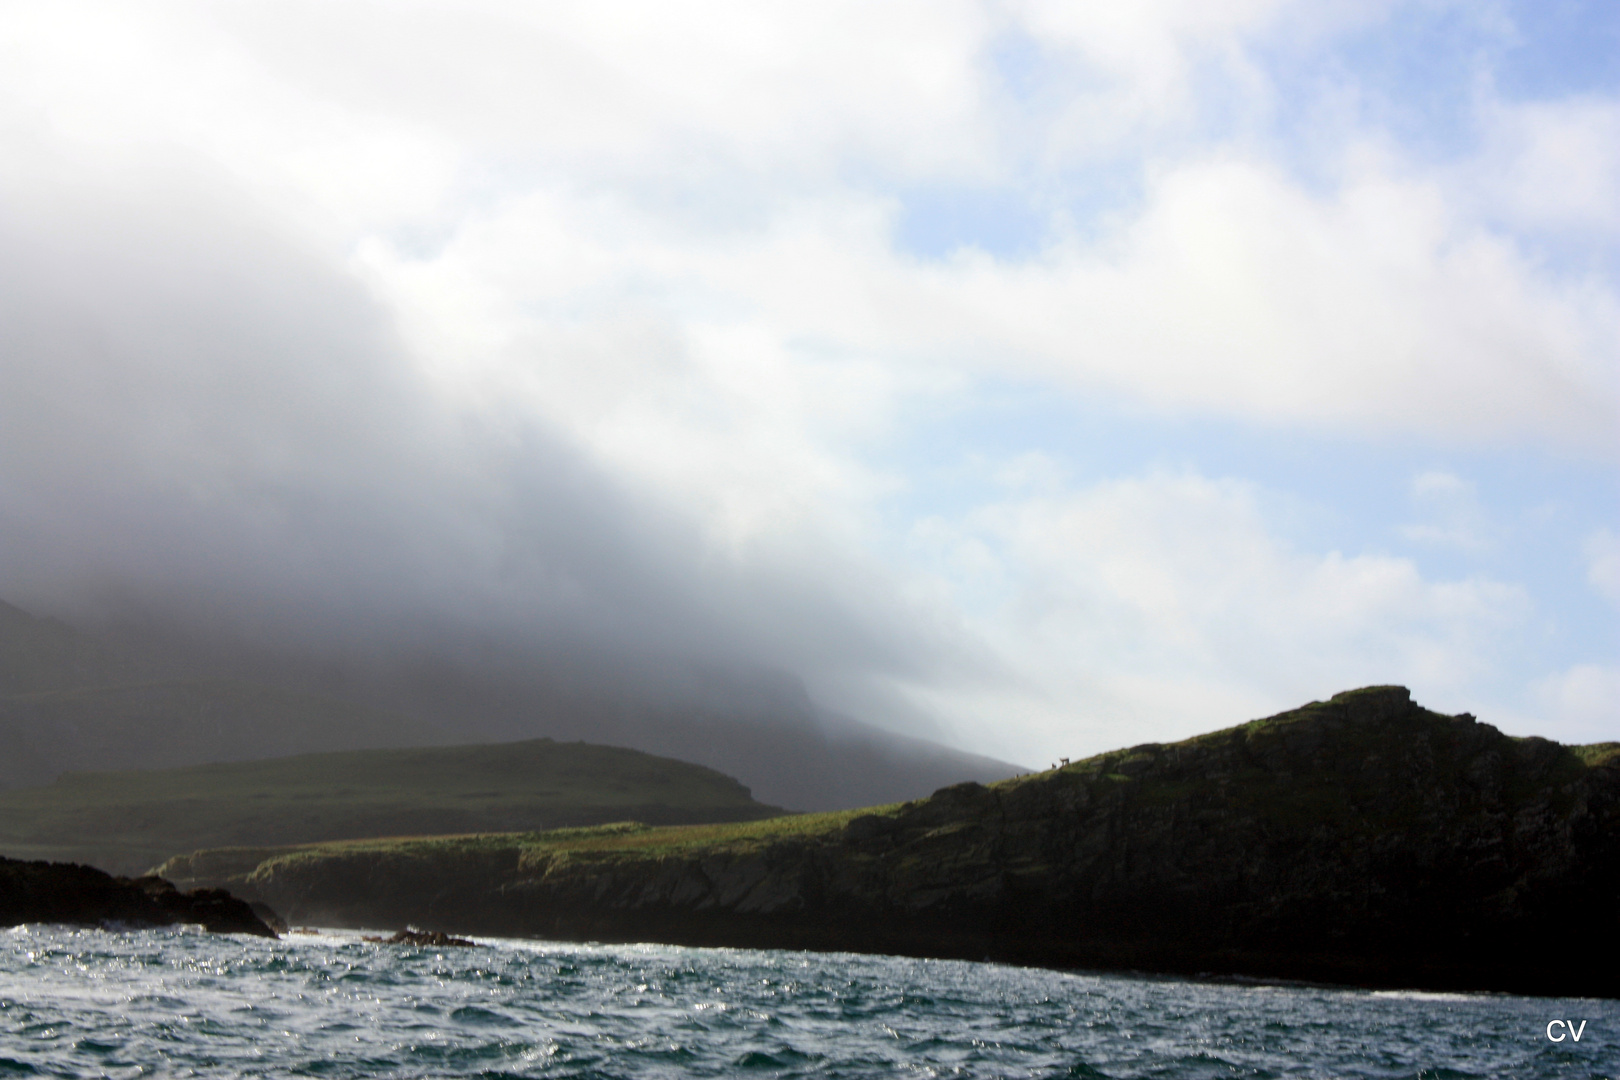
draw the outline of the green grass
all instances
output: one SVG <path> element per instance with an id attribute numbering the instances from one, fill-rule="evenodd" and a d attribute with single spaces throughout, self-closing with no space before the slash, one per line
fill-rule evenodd
<path id="1" fill-rule="evenodd" d="M 891 814 L 903 804 L 876 807 L 811 814 L 792 814 L 743 822 L 664 826 L 652 826 L 639 822 L 614 822 L 596 826 L 541 831 L 410 837 L 382 837 L 280 847 L 236 847 L 180 855 L 155 869 L 185 885 L 194 880 L 241 881 L 301 863 L 369 856 L 447 864 L 483 857 L 508 856 L 521 868 L 531 867 L 556 857 L 589 859 L 594 862 L 641 861 L 699 851 L 743 855 L 781 842 L 836 835 L 852 818 L 870 814 Z"/>
<path id="2" fill-rule="evenodd" d="M 1614 742 L 1605 742 L 1571 748 L 1587 766 L 1592 767 L 1603 765 L 1615 765 L 1620 764 L 1620 743 Z"/>
<path id="3" fill-rule="evenodd" d="M 288 860 L 368 853 L 451 855 L 517 849 L 526 855 L 564 853 L 604 855 L 622 854 L 642 858 L 676 854 L 698 849 L 744 852 L 782 841 L 835 833 L 856 816 L 896 810 L 899 805 L 809 814 L 795 814 L 744 822 L 662 826 L 650 826 L 640 822 L 617 822 L 596 826 L 534 832 L 423 837 L 390 837 L 307 845 L 279 852 L 257 849 L 267 859 Z"/>
<path id="4" fill-rule="evenodd" d="M 755 819 L 783 813 L 753 800 L 742 784 L 712 769 L 625 749 L 542 739 L 510 744 L 343 752 L 163 770 L 68 774 L 49 787 L 0 792 L 0 854 L 84 861 L 122 872 L 144 869 L 174 854 L 203 848 L 276 846 L 353 838 L 529 831 L 634 818 L 654 823 Z"/>

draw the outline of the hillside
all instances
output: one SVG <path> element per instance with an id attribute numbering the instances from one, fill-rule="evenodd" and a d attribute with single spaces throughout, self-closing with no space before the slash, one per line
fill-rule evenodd
<path id="1" fill-rule="evenodd" d="M 1466 715 L 1450 717 L 1423 710 L 1400 687 L 1374 687 L 1173 745 L 1144 745 L 992 785 L 962 784 L 905 804 L 728 826 L 652 829 L 631 825 L 551 833 L 211 852 L 170 861 L 161 872 L 183 884 L 219 884 L 270 904 L 291 920 L 385 927 L 409 922 L 451 932 L 894 952 L 1067 966 L 1245 974 L 1379 985 L 1465 988 L 1575 995 L 1620 995 L 1615 942 L 1620 925 L 1620 744 L 1573 748 L 1540 739 L 1512 739 Z"/>
<path id="2" fill-rule="evenodd" d="M 749 820 L 782 813 L 755 801 L 738 781 L 706 768 L 625 749 L 541 739 L 511 744 L 343 752 L 165 770 L 66 774 L 50 786 L 0 793 L 0 855 L 88 863 L 116 873 L 139 873 L 177 852 L 226 845 L 307 843 L 345 838 L 547 829 L 631 819 L 657 824 Z"/>

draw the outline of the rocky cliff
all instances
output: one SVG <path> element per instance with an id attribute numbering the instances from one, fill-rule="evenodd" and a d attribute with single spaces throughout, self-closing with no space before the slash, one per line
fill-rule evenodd
<path id="1" fill-rule="evenodd" d="M 281 851 L 208 852 L 164 867 L 171 876 L 229 882 L 299 920 L 378 926 L 408 922 L 454 932 L 891 952 L 1086 967 L 1245 974 L 1356 983 L 1620 996 L 1615 940 L 1620 926 L 1620 745 L 1572 748 L 1540 739 L 1512 739 L 1466 715 L 1444 716 L 1417 707 L 1403 688 L 1377 686 L 1183 743 L 1144 745 L 988 786 L 961 784 L 919 801 L 858 812 L 689 829 L 612 829 Z"/>
<path id="2" fill-rule="evenodd" d="M 183 892 L 162 877 L 116 878 L 94 868 L 76 864 L 0 859 L 0 927 L 32 923 L 57 923 L 85 926 L 167 926 L 177 924 L 199 924 L 214 932 L 277 936 L 248 903 L 218 888 L 198 888 Z"/>

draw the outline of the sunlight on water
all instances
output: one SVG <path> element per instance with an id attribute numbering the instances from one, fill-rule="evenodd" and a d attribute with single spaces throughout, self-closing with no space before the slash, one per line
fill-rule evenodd
<path id="1" fill-rule="evenodd" d="M 292 935 L 279 942 L 178 931 L 116 933 L 25 927 L 0 935 L 0 1077 L 686 1077 L 690 1076 L 837 1077 L 1614 1077 L 1620 1060 L 1620 1002 L 1330 989 L 1066 973 L 969 963 L 880 957 L 643 946 L 589 946 L 491 940 L 471 949 L 430 949 L 365 943 L 355 934 Z M 1549 1041 L 1547 1026 L 1552 1019 L 1586 1020 L 1580 1040 Z"/>

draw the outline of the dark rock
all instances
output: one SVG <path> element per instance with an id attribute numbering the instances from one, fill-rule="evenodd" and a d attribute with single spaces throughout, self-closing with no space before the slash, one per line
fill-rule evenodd
<path id="1" fill-rule="evenodd" d="M 162 877 L 116 878 L 92 867 L 66 863 L 30 862 L 0 858 L 0 925 L 10 926 L 28 923 L 57 923 L 85 926 L 164 926 L 178 924 L 200 924 L 212 932 L 277 936 L 246 903 L 222 889 L 196 889 L 183 893 Z"/>
<path id="2" fill-rule="evenodd" d="M 867 814 L 852 819 L 844 828 L 844 834 L 849 840 L 858 843 L 890 836 L 899 828 L 892 818 Z"/>
<path id="3" fill-rule="evenodd" d="M 407 928 L 387 938 L 376 936 L 364 936 L 362 940 L 373 943 L 394 944 L 404 944 L 428 947 L 474 947 L 476 943 L 468 939 L 451 936 L 439 931 L 423 931 Z"/>

